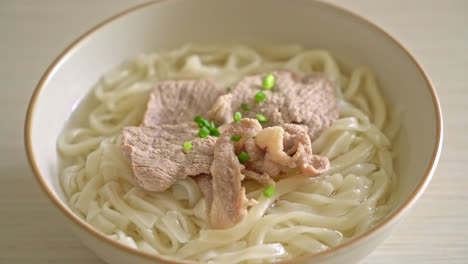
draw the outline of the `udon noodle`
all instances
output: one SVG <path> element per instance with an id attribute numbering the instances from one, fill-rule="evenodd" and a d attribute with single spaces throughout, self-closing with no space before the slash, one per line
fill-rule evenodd
<path id="1" fill-rule="evenodd" d="M 344 242 L 367 230 L 388 214 L 391 207 L 391 193 L 395 180 L 391 143 L 398 131 L 399 123 L 397 118 L 391 118 L 372 72 L 367 68 L 346 69 L 341 67 L 328 51 L 320 50 L 308 50 L 296 45 L 256 48 L 241 46 L 204 46 L 186 45 L 177 49 L 141 55 L 105 75 L 94 88 L 90 96 L 95 103 L 87 107 L 80 105 L 76 111 L 87 117 L 86 121 L 65 129 L 58 141 L 58 148 L 62 156 L 64 166 L 61 172 L 61 183 L 72 210 L 99 231 L 128 246 L 172 258 L 212 263 L 234 263 L 275 261 L 325 250 Z M 332 163 L 330 171 L 316 179 L 292 175 L 277 182 L 275 194 L 270 198 L 262 196 L 263 186 L 246 182 L 247 197 L 256 199 L 258 203 L 250 208 L 246 217 L 234 227 L 223 230 L 210 229 L 205 207 L 205 200 L 197 184 L 190 178 L 180 180 L 167 191 L 160 193 L 144 191 L 137 186 L 132 171 L 120 150 L 120 132 L 123 127 L 140 124 L 149 92 L 156 81 L 207 78 L 227 87 L 247 75 L 269 72 L 278 69 L 288 69 L 298 73 L 322 72 L 334 82 L 340 109 L 340 118 L 313 143 L 313 153 L 328 157 Z"/>

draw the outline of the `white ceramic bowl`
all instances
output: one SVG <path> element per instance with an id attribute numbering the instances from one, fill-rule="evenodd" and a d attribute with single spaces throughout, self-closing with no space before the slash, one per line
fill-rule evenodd
<path id="1" fill-rule="evenodd" d="M 26 119 L 25 138 L 27 153 L 35 175 L 51 201 L 55 204 L 78 237 L 101 258 L 110 263 L 180 263 L 158 256 L 142 252 L 117 243 L 95 230 L 71 211 L 61 190 L 58 178 L 56 139 L 76 104 L 91 88 L 100 76 L 128 58 L 163 47 L 175 47 L 187 42 L 216 43 L 222 42 L 249 43 L 254 42 L 299 43 L 308 47 L 328 49 L 338 57 L 354 65 L 366 65 L 376 72 L 386 99 L 405 110 L 401 126 L 401 139 L 398 145 L 398 165 L 399 183 L 394 194 L 398 197 L 397 207 L 379 224 L 365 233 L 341 245 L 317 254 L 300 257 L 284 262 L 291 263 L 352 263 L 362 259 L 381 243 L 405 212 L 412 206 L 428 184 L 436 166 L 441 149 L 442 135 L 442 119 L 438 101 L 434 88 L 421 67 L 405 48 L 389 35 L 375 25 L 356 15 L 327 3 L 305 0 L 241 0 L 231 1 L 209 0 L 165 0 L 141 5 L 120 14 L 95 27 L 68 47 L 49 68 L 40 81 L 32 97 Z"/>

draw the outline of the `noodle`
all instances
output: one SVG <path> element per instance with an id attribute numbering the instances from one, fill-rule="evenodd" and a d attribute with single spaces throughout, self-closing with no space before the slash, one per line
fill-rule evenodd
<path id="1" fill-rule="evenodd" d="M 87 123 L 77 127 L 65 128 L 57 143 L 65 167 L 61 172 L 61 184 L 73 211 L 101 232 L 128 246 L 174 258 L 211 263 L 238 263 L 275 261 L 324 250 L 337 245 L 367 230 L 385 216 L 391 208 L 391 189 L 395 182 L 391 143 L 397 134 L 399 126 L 399 116 L 397 112 L 389 114 L 373 73 L 367 68 L 357 68 L 347 74 L 326 50 L 307 50 L 297 45 L 254 48 L 243 46 L 206 46 L 186 45 L 177 49 L 141 55 L 105 75 L 94 88 L 90 97 L 98 103 L 86 109 L 81 105 L 77 111 L 87 115 Z M 246 217 L 236 225 L 226 230 L 211 230 L 209 226 L 204 197 L 195 181 L 190 178 L 180 180 L 164 193 L 145 192 L 136 185 L 132 171 L 120 150 L 120 132 L 123 127 L 140 124 L 145 108 L 149 92 L 156 81 L 206 78 L 225 86 L 232 85 L 243 77 L 278 69 L 287 69 L 303 74 L 320 71 L 334 82 L 340 109 L 340 118 L 313 143 L 313 152 L 330 158 L 331 168 L 325 175 L 311 179 L 294 175 L 277 181 L 275 194 L 269 199 L 262 195 L 263 187 L 253 183 L 246 183 L 247 197 L 256 199 L 258 203 L 250 208 Z"/>

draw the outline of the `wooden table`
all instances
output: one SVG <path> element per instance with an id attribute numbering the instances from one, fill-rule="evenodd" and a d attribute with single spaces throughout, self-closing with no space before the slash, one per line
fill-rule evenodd
<path id="1" fill-rule="evenodd" d="M 113 14 L 143 1 L 117 0 L 94 1 L 90 0 L 72 1 L 50 0 L 0 0 L 0 121 L 1 127 L 0 150 L 0 264 L 32 263 L 41 264 L 66 263 L 71 264 L 80 263 L 95 264 L 102 263 L 71 234 L 36 182 L 27 164 L 23 146 L 23 124 L 28 101 L 39 78 L 54 58 L 73 40 L 92 26 Z M 407 1 L 403 0 L 382 1 L 364 0 L 353 1 L 334 0 L 339 4 L 356 12 L 380 25 L 403 43 L 419 60 L 434 82 L 441 101 L 444 117 L 445 140 L 440 164 L 430 185 L 414 208 L 401 223 L 391 237 L 363 262 L 383 264 L 392 263 L 468 263 L 468 171 L 465 166 L 468 162 L 468 104 L 468 1 L 463 0 L 434 1 L 416 0 Z"/>

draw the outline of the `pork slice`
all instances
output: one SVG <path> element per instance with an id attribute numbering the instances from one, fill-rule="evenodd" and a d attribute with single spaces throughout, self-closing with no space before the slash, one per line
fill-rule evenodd
<path id="1" fill-rule="evenodd" d="M 190 176 L 210 173 L 210 167 L 214 157 L 214 146 L 216 141 L 215 137 L 208 136 L 202 139 L 198 135 L 199 127 L 194 123 L 184 123 L 176 125 L 165 125 L 153 127 L 125 127 L 121 134 L 121 148 L 124 155 L 131 164 L 134 174 L 139 185 L 144 189 L 150 191 L 163 191 L 170 187 L 176 180 Z M 183 146 L 185 142 L 191 142 L 193 149 L 186 152 Z"/>
<path id="2" fill-rule="evenodd" d="M 211 108 L 206 115 L 211 120 L 213 120 L 216 125 L 216 126 L 220 126 L 224 124 L 228 124 L 233 121 L 233 115 L 232 106 L 232 94 L 226 94 L 221 96 L 220 96 L 216 99 L 215 103 Z"/>
<path id="3" fill-rule="evenodd" d="M 311 177 L 318 176 L 328 171 L 330 167 L 330 163 L 327 157 L 325 157 L 313 154 L 312 149 L 312 145 L 310 139 L 302 127 L 297 125 L 289 124 L 283 124 L 282 127 L 285 132 L 283 140 L 284 146 L 287 146 L 284 149 L 286 153 L 291 156 L 296 160 L 296 164 L 305 175 Z"/>
<path id="4" fill-rule="evenodd" d="M 312 154 L 312 147 L 310 139 L 304 128 L 298 125 L 288 124 L 283 124 L 282 126 L 270 127 L 264 129 L 256 136 L 255 141 L 258 147 L 266 151 L 263 161 L 263 167 L 258 167 L 258 163 L 256 169 L 264 172 L 275 171 L 285 171 L 292 168 L 299 168 L 305 176 L 314 177 L 323 174 L 329 169 L 330 165 L 328 158 Z"/>
<path id="5" fill-rule="evenodd" d="M 234 112 L 240 112 L 244 117 L 251 118 L 256 118 L 256 114 L 261 114 L 269 119 L 269 123 L 263 124 L 263 127 L 268 127 L 291 123 L 301 125 L 306 131 L 312 141 L 315 139 L 338 118 L 338 108 L 336 99 L 334 93 L 333 83 L 322 74 L 316 73 L 301 77 L 289 71 L 279 71 L 273 73 L 275 80 L 275 86 L 270 90 L 262 90 L 262 82 L 265 74 L 246 77 L 233 88 L 231 94 L 222 95 L 217 99 L 213 108 L 209 111 L 207 115 L 210 120 L 214 120 L 218 125 L 231 122 Z M 255 93 L 262 91 L 266 94 L 266 99 L 259 103 L 255 101 Z M 250 111 L 243 110 L 240 105 L 246 102 L 250 107 Z"/>
<path id="6" fill-rule="evenodd" d="M 245 169 L 243 171 L 242 169 L 242 174 L 244 174 L 247 179 L 250 179 L 255 181 L 259 183 L 264 186 L 275 186 L 275 181 L 266 173 L 257 173 L 257 172 Z"/>
<path id="7" fill-rule="evenodd" d="M 218 97 L 226 92 L 214 82 L 207 80 L 181 80 L 179 81 L 163 81 L 157 83 L 150 94 L 147 105 L 147 109 L 142 122 L 142 126 L 153 126 L 165 124 L 177 124 L 192 121 L 196 115 L 204 116 L 213 105 Z"/>
<path id="8" fill-rule="evenodd" d="M 277 176 L 280 172 L 277 166 L 272 167 L 265 163 L 264 159 L 265 151 L 258 146 L 255 142 L 255 138 L 249 138 L 244 142 L 243 148 L 250 158 L 250 159 L 246 165 L 247 169 L 243 170 L 243 174 L 249 179 L 253 180 L 265 186 L 274 186 L 275 183 L 271 176 Z"/>
<path id="9" fill-rule="evenodd" d="M 257 120 L 249 119 L 243 119 L 233 124 L 222 133 L 215 144 L 214 156 L 214 160 L 211 166 L 210 170 L 213 180 L 213 199 L 210 212 L 211 224 L 214 229 L 223 229 L 231 227 L 242 220 L 247 212 L 248 201 L 245 195 L 245 190 L 242 186 L 241 183 L 245 176 L 241 172 L 245 167 L 239 162 L 233 141 L 231 140 L 232 136 L 241 136 L 246 139 L 254 137 L 262 129 Z"/>
<path id="10" fill-rule="evenodd" d="M 212 179 L 211 175 L 207 174 L 202 174 L 196 177 L 196 181 L 200 189 L 204 195 L 206 199 L 206 207 L 209 215 L 209 207 L 210 209 L 212 204 L 213 198 L 213 190 Z"/>
<path id="11" fill-rule="evenodd" d="M 254 138 L 250 138 L 245 141 L 244 146 L 245 152 L 249 155 L 250 159 L 250 162 L 254 162 L 260 160 L 262 160 L 265 153 L 265 151 L 258 147 L 256 143 Z"/>

